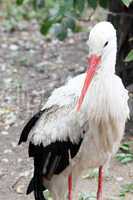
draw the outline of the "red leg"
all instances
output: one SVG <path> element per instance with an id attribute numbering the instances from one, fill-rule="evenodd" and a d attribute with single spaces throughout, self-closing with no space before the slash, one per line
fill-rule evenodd
<path id="1" fill-rule="evenodd" d="M 68 178 L 68 200 L 72 200 L 72 174 L 70 174 Z"/>
<path id="2" fill-rule="evenodd" d="M 102 196 L 103 184 L 103 166 L 100 166 L 99 169 L 98 184 L 97 196 L 97 200 L 102 200 Z"/>

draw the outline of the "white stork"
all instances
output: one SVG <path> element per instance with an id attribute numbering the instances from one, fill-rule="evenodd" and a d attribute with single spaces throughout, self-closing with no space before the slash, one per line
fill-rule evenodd
<path id="1" fill-rule="evenodd" d="M 99 168 L 99 180 L 98 185 L 97 200 L 102 200 L 102 184 L 103 168 L 109 161 L 112 155 L 117 151 L 124 132 L 125 123 L 129 113 L 127 101 L 128 101 L 128 94 L 122 83 L 120 78 L 115 74 L 116 52 L 117 51 L 116 36 L 116 32 L 112 24 L 108 22 L 99 22 L 91 31 L 87 43 L 89 47 L 88 64 L 87 72 L 73 78 L 65 85 L 59 88 L 55 89 L 42 109 L 27 123 L 22 132 L 19 143 L 26 142 L 30 131 L 29 156 L 34 158 L 34 174 L 27 190 L 27 194 L 34 191 L 35 200 L 44 200 L 43 190 L 48 189 L 51 193 L 53 200 L 64 200 L 66 197 L 67 187 L 69 191 L 68 195 L 70 200 L 72 199 L 72 189 L 76 188 L 77 179 L 83 172 L 89 168 Z M 76 199 L 73 193 L 73 199 Z"/>

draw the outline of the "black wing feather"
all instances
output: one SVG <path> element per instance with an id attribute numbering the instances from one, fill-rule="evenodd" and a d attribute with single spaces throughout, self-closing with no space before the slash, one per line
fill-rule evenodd
<path id="1" fill-rule="evenodd" d="M 72 143 L 69 139 L 66 141 L 57 141 L 50 144 L 45 147 L 44 148 L 43 144 L 37 145 L 35 145 L 31 142 L 30 141 L 29 148 L 29 157 L 34 157 L 34 160 L 38 158 L 38 163 L 37 161 L 35 165 L 38 167 L 41 165 L 43 165 L 42 171 L 45 165 L 46 170 L 43 171 L 46 171 L 46 172 L 42 174 L 47 177 L 51 169 L 52 167 L 53 169 L 53 163 L 55 162 L 55 158 L 58 162 L 58 165 L 57 162 L 54 168 L 53 174 L 58 174 L 62 172 L 69 164 L 69 153 L 71 156 L 71 158 L 75 157 L 78 152 L 79 149 L 82 142 L 83 138 L 81 137 L 78 143 Z M 57 158 L 58 156 L 58 160 Z"/>
<path id="2" fill-rule="evenodd" d="M 26 192 L 27 195 L 31 193 L 32 191 L 33 193 L 34 187 L 34 178 L 31 179 Z"/>
<path id="3" fill-rule="evenodd" d="M 25 126 L 22 131 L 18 144 L 19 146 L 22 142 L 26 142 L 29 134 L 31 130 L 35 125 L 38 120 L 44 112 L 46 110 L 42 110 L 38 112 L 29 120 L 29 121 Z"/>
<path id="4" fill-rule="evenodd" d="M 42 180 L 41 171 L 42 165 L 41 165 L 38 167 L 37 168 L 35 164 L 34 175 L 34 180 L 33 184 L 34 188 L 34 194 L 35 200 L 45 200 L 43 193 L 44 188 L 42 184 Z M 35 159 L 34 162 L 36 161 Z M 37 161 L 38 163 L 38 160 Z"/>
<path id="5" fill-rule="evenodd" d="M 67 141 L 57 141 L 50 144 L 45 147 L 44 148 L 43 144 L 37 145 L 35 145 L 31 142 L 30 141 L 29 148 L 29 156 L 34 158 L 34 174 L 33 181 L 32 179 L 27 190 L 28 191 L 27 194 L 28 194 L 34 190 L 34 192 L 35 200 L 45 200 L 43 194 L 43 190 L 47 189 L 43 186 L 42 182 L 42 178 L 44 177 L 47 179 L 51 179 L 54 174 L 60 174 L 69 164 L 69 157 L 74 158 L 78 152 L 82 142 L 83 138 L 81 136 L 78 143 L 72 143 L 69 138 Z"/>

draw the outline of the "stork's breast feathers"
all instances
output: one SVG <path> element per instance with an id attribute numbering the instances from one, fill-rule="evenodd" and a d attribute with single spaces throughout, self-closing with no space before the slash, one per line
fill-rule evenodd
<path id="1" fill-rule="evenodd" d="M 86 96 L 84 103 L 84 110 L 88 110 L 88 112 L 89 120 L 94 121 L 101 121 L 101 119 L 105 121 L 109 121 L 110 115 L 112 119 L 117 120 L 120 122 L 124 123 L 124 121 L 128 118 L 129 112 L 128 103 L 128 93 L 126 89 L 124 87 L 119 77 L 113 74 L 113 76 L 107 73 L 103 75 L 98 75 L 96 76 L 94 81 L 90 87 Z"/>

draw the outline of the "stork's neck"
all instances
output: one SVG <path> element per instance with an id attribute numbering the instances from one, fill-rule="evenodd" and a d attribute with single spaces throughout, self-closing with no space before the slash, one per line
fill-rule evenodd
<path id="1" fill-rule="evenodd" d="M 103 56 L 102 58 L 101 65 L 99 72 L 99 73 L 102 72 L 108 73 L 110 74 L 114 74 L 115 72 L 116 57 L 116 48 L 117 50 L 116 45 L 115 43 L 112 47 L 111 49 L 111 47 L 108 49 L 107 50 Z"/>

